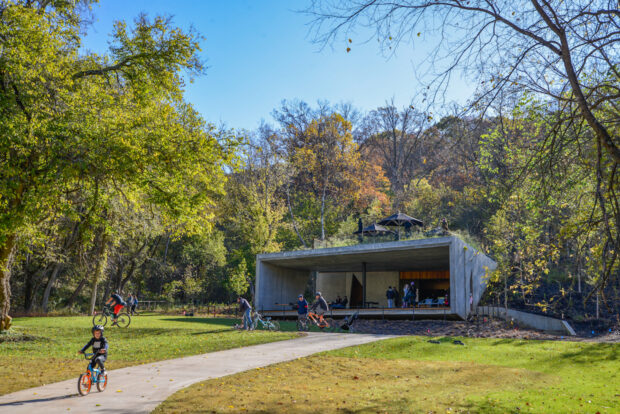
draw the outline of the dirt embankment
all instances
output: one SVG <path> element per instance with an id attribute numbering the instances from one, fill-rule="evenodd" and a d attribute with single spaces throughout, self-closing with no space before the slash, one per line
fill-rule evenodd
<path id="1" fill-rule="evenodd" d="M 504 338 L 546 340 L 585 341 L 596 342 L 620 342 L 620 332 L 616 330 L 602 334 L 587 335 L 582 332 L 577 336 L 557 335 L 521 327 L 512 323 L 501 320 L 486 318 L 482 318 L 477 322 L 454 321 L 437 321 L 427 320 L 413 321 L 391 320 L 357 320 L 354 326 L 355 332 L 381 334 L 414 335 L 425 335 L 430 337 L 445 336 L 477 337 L 488 338 Z"/>

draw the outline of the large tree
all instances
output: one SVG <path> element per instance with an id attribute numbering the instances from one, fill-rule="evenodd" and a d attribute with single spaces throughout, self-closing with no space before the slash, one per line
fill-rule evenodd
<path id="1" fill-rule="evenodd" d="M 456 70 L 464 71 L 475 84 L 481 85 L 479 99 L 496 97 L 501 90 L 515 88 L 549 96 L 573 107 L 591 128 L 593 135 L 616 162 L 620 162 L 620 152 L 618 136 L 609 131 L 616 119 L 601 116 L 595 111 L 606 104 L 614 105 L 617 114 L 620 98 L 619 44 L 620 16 L 617 0 L 557 0 L 505 1 L 471 0 L 408 0 L 388 1 L 366 0 L 315 0 L 309 11 L 315 18 L 316 40 L 327 43 L 342 34 L 348 37 L 358 25 L 376 29 L 379 42 L 391 48 L 402 42 L 417 44 L 419 38 L 438 39 L 437 47 L 428 58 L 437 75 L 433 80 L 431 95 L 446 91 Z"/>
<path id="2" fill-rule="evenodd" d="M 299 184 L 311 191 L 319 208 L 320 230 L 320 240 L 326 240 L 325 219 L 329 204 L 344 199 L 355 199 L 360 188 L 360 176 L 358 172 L 362 164 L 357 144 L 353 140 L 351 124 L 341 114 L 334 113 L 328 116 L 322 116 L 311 121 L 303 132 L 298 135 L 299 139 L 292 147 L 290 154 L 290 161 L 299 175 L 295 178 Z"/>
<path id="3" fill-rule="evenodd" d="M 9 322 L 11 257 L 23 226 L 35 223 L 69 202 L 68 194 L 82 188 L 92 195 L 92 207 L 99 218 L 98 235 L 105 257 L 106 223 L 111 199 L 139 197 L 146 203 L 159 208 L 161 216 L 172 225 L 181 223 L 190 230 L 209 223 L 214 194 L 223 191 L 223 164 L 230 154 L 214 132 L 183 99 L 183 71 L 190 76 L 201 74 L 203 67 L 198 55 L 200 37 L 192 31 L 186 32 L 176 28 L 168 18 L 139 16 L 131 27 L 123 22 L 116 22 L 108 54 L 82 53 L 81 48 L 84 3 L 57 1 L 0 1 L 0 319 L 6 327 Z"/>

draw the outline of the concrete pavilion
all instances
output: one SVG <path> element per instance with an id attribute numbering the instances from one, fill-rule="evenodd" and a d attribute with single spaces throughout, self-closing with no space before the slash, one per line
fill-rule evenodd
<path id="1" fill-rule="evenodd" d="M 385 293 L 389 286 L 396 287 L 402 296 L 404 285 L 414 282 L 420 302 L 430 298 L 436 305 L 415 310 L 415 315 L 449 314 L 464 318 L 470 313 L 469 298 L 472 292 L 475 307 L 484 291 L 488 277 L 497 266 L 495 262 L 481 252 L 477 251 L 455 236 L 390 242 L 308 250 L 292 251 L 257 255 L 255 302 L 256 309 L 267 314 L 291 316 L 297 314 L 287 304 L 295 302 L 298 294 L 303 293 L 309 284 L 329 301 L 335 300 L 337 296 L 347 296 L 349 303 L 348 308 L 358 308 L 362 316 L 381 315 L 411 317 L 412 309 L 386 309 L 387 301 Z M 447 292 L 449 296 L 449 306 L 441 306 L 441 300 Z M 334 315 L 351 313 L 350 309 L 334 310 Z"/>

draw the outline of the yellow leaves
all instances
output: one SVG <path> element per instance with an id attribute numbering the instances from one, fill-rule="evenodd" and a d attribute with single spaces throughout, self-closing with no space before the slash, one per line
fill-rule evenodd
<path id="1" fill-rule="evenodd" d="M 351 50 L 351 48 L 349 47 L 348 48 L 347 46 L 346 51 L 348 54 Z"/>

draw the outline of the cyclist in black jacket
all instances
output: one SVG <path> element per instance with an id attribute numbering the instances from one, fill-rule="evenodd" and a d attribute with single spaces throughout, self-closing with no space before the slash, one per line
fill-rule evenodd
<path id="1" fill-rule="evenodd" d="M 93 352 L 95 354 L 91 360 L 90 367 L 94 369 L 98 364 L 104 374 L 105 372 L 104 363 L 107 359 L 108 343 L 107 339 L 103 335 L 104 327 L 100 325 L 97 325 L 92 328 L 92 332 L 93 336 L 90 340 L 78 353 L 83 354 L 85 350 L 92 346 Z"/>

